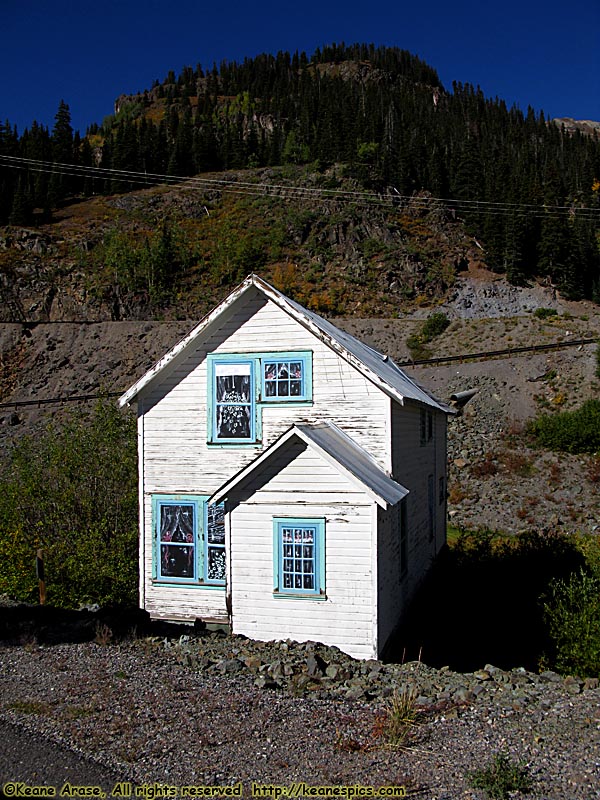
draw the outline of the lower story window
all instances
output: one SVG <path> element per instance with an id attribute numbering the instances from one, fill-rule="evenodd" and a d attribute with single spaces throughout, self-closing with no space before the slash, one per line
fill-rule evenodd
<path id="1" fill-rule="evenodd" d="M 224 510 L 222 505 L 207 504 L 208 496 L 166 495 L 154 495 L 153 500 L 153 521 L 155 537 L 154 578 L 160 582 L 173 583 L 225 585 L 225 543 Z"/>
<path id="2" fill-rule="evenodd" d="M 325 522 L 323 518 L 314 519 L 274 518 L 274 591 L 279 594 L 288 595 L 316 596 L 325 595 L 325 557 L 324 546 Z"/>

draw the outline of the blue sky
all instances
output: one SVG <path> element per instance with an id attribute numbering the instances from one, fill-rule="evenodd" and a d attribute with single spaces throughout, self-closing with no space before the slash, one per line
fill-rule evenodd
<path id="1" fill-rule="evenodd" d="M 526 110 L 528 104 L 552 117 L 559 116 L 600 120 L 600 0 L 506 0 L 502 3 L 404 0 L 360 2 L 353 0 L 301 0 L 297 2 L 210 2 L 195 0 L 103 0 L 95 5 L 63 0 L 0 0 L 0 119 L 17 124 L 19 133 L 35 119 L 51 128 L 61 98 L 69 104 L 74 127 L 80 130 L 112 113 L 115 97 L 150 87 L 154 78 L 162 80 L 170 68 L 178 73 L 184 65 L 211 67 L 214 61 L 237 60 L 263 52 L 304 50 L 309 55 L 319 46 L 333 42 L 372 42 L 378 45 L 394 45 L 414 53 L 436 69 L 445 87 L 451 89 L 453 80 L 480 85 L 486 96 L 499 97 Z"/>

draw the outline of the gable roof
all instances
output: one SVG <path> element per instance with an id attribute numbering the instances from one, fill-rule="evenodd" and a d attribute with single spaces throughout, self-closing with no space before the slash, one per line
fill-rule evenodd
<path id="1" fill-rule="evenodd" d="M 385 472 L 373 457 L 332 422 L 326 421 L 317 423 L 296 423 L 251 462 L 215 492 L 209 502 L 214 503 L 221 502 L 235 488 L 248 478 L 276 453 L 286 447 L 292 439 L 298 439 L 317 452 L 327 462 L 344 475 L 356 486 L 361 489 L 383 508 L 395 505 L 408 494 L 409 490 L 398 483 Z"/>
<path id="2" fill-rule="evenodd" d="M 456 413 L 450 407 L 439 401 L 406 374 L 391 358 L 368 346 L 350 334 L 341 330 L 328 321 L 287 297 L 256 275 L 251 275 L 205 317 L 149 370 L 120 397 L 119 402 L 121 406 L 128 404 L 149 384 L 157 378 L 173 361 L 178 360 L 189 347 L 196 346 L 208 338 L 220 318 L 229 312 L 232 308 L 248 291 L 255 289 L 306 328 L 390 396 L 402 404 L 407 398 L 450 414 Z"/>

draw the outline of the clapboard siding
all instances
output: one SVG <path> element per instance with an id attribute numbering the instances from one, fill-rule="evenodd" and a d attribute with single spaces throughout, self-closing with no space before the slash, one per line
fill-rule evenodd
<path id="1" fill-rule="evenodd" d="M 378 565 L 377 570 L 377 615 L 379 648 L 380 652 L 393 633 L 400 619 L 408 598 L 408 582 L 401 575 L 400 540 L 400 505 L 384 510 L 378 507 L 377 542 Z"/>
<path id="2" fill-rule="evenodd" d="M 269 465 L 269 478 L 250 477 L 240 494 L 231 497 L 232 628 L 234 632 L 262 640 L 283 639 L 325 641 L 357 657 L 371 658 L 376 652 L 372 621 L 372 501 L 311 449 L 295 448 L 294 459 L 274 457 Z M 325 580 L 326 600 L 274 597 L 273 516 L 317 518 L 325 518 Z M 302 499 L 313 498 L 300 508 L 293 498 L 299 483 L 309 488 L 301 493 Z M 322 492 L 310 492 L 310 483 L 325 481 L 330 488 L 325 497 Z M 238 502 L 243 495 L 252 499 Z M 352 496 L 353 502 L 348 506 L 348 495 Z"/>
<path id="3" fill-rule="evenodd" d="M 224 588 L 207 588 L 196 586 L 160 585 L 153 580 L 153 561 L 155 542 L 152 517 L 152 495 L 146 494 L 144 500 L 144 512 L 143 517 L 146 521 L 144 528 L 144 534 L 140 542 L 143 553 L 143 563 L 144 607 L 153 617 L 177 620 L 193 621 L 197 618 L 227 622 L 226 595 Z"/>
<path id="4" fill-rule="evenodd" d="M 377 656 L 445 538 L 446 416 L 433 408 L 433 440 L 420 445 L 420 402 L 408 400 L 402 406 L 342 357 L 320 337 L 257 289 L 251 289 L 210 321 L 203 334 L 178 351 L 143 389 L 139 397 L 140 507 L 140 595 L 143 606 L 155 617 L 182 620 L 204 619 L 229 620 L 226 597 L 230 593 L 233 631 L 263 640 L 282 638 L 324 641 L 362 659 Z M 299 440 L 290 441 L 234 487 L 228 501 L 228 588 L 159 585 L 153 578 L 154 536 L 152 514 L 153 494 L 211 495 L 247 466 L 297 422 L 334 422 L 410 492 L 405 502 L 408 522 L 408 572 L 400 576 L 399 507 L 378 508 L 361 483 L 322 457 L 317 450 Z M 276 352 L 312 352 L 312 402 L 298 405 L 256 404 L 262 425 L 262 442 L 237 447 L 209 445 L 207 379 L 208 354 L 255 355 Z M 273 521 L 275 517 L 325 518 L 326 566 L 326 600 L 274 596 Z M 430 479 L 435 501 L 430 503 Z"/>
<path id="5" fill-rule="evenodd" d="M 282 310 L 260 297 L 255 297 L 210 338 L 171 371 L 165 380 L 150 390 L 145 397 L 144 454 L 144 482 L 146 492 L 212 492 L 239 470 L 255 458 L 262 448 L 272 443 L 296 421 L 332 420 L 385 465 L 389 456 L 389 439 L 386 435 L 387 397 L 353 367 Z M 207 445 L 207 353 L 256 353 L 276 351 L 313 351 L 313 403 L 309 406 L 261 405 L 258 413 L 262 414 L 262 446 L 220 447 Z"/>
<path id="6" fill-rule="evenodd" d="M 153 538 L 151 504 L 151 494 L 211 494 L 297 421 L 332 420 L 378 458 L 383 454 L 382 464 L 389 456 L 389 439 L 386 435 L 387 398 L 354 368 L 283 311 L 257 296 L 234 315 L 210 338 L 173 367 L 163 381 L 149 389 L 144 398 L 143 451 L 143 480 L 146 505 L 143 544 L 144 577 L 142 594 L 145 608 L 153 615 L 185 619 L 226 617 L 224 592 L 212 589 L 157 585 L 152 579 L 152 558 Z M 212 447 L 207 444 L 207 353 L 258 353 L 277 351 L 313 351 L 313 403 L 309 406 L 261 406 L 263 437 L 262 446 Z M 343 493 L 336 525 L 348 529 L 348 519 L 359 513 L 361 496 L 330 467 L 316 464 L 314 480 L 300 471 L 286 488 L 275 475 L 272 491 L 264 494 L 263 501 L 271 504 L 273 513 L 286 514 L 282 507 L 293 495 L 301 509 L 316 503 L 326 503 L 333 492 Z M 356 568 L 346 552 L 340 552 L 340 568 L 352 576 Z M 365 558 L 370 557 L 370 543 L 362 548 Z"/>
<path id="7" fill-rule="evenodd" d="M 420 437 L 420 407 L 413 403 L 402 406 L 392 403 L 392 433 L 393 475 L 397 481 L 411 489 L 406 501 L 408 524 L 408 573 L 403 589 L 411 596 L 418 586 L 445 540 L 445 503 L 439 504 L 439 478 L 446 480 L 446 416 L 442 413 L 433 411 L 433 438 L 422 445 Z M 430 476 L 433 483 L 433 526 L 430 521 L 429 482 Z"/>

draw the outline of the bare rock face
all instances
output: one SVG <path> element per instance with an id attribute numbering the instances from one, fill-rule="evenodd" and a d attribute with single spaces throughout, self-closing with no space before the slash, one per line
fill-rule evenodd
<path id="1" fill-rule="evenodd" d="M 569 117 L 554 118 L 552 122 L 559 127 L 563 127 L 567 132 L 572 134 L 576 132 L 580 132 L 590 136 L 597 134 L 600 134 L 600 122 L 588 120 L 575 120 Z"/>

